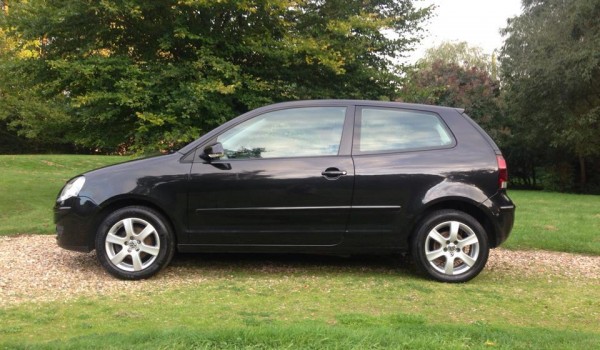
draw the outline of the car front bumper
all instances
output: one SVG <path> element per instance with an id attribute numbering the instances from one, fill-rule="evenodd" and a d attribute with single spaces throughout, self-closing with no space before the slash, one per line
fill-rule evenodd
<path id="1" fill-rule="evenodd" d="M 54 207 L 54 222 L 56 225 L 57 242 L 59 246 L 65 249 L 83 252 L 91 252 L 94 248 L 94 236 L 96 224 L 95 218 L 99 208 L 93 201 L 85 197 L 73 197 L 61 202 L 57 202 Z"/>

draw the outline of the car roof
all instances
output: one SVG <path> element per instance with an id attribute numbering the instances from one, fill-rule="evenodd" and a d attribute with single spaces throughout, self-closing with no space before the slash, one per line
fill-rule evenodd
<path id="1" fill-rule="evenodd" d="M 439 112 L 452 110 L 460 113 L 464 113 L 464 109 L 444 106 L 410 103 L 391 101 L 365 100 L 343 99 L 319 99 L 315 100 L 303 100 L 275 103 L 256 109 L 257 110 L 264 109 L 262 108 L 269 109 L 279 107 L 293 107 L 329 105 L 347 105 L 364 106 L 387 107 L 404 108 L 420 110 L 437 111 Z"/>

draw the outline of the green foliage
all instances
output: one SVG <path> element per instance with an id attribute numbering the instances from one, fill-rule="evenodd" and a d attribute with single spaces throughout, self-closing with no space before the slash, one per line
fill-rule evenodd
<path id="1" fill-rule="evenodd" d="M 507 111 L 511 118 L 511 128 L 514 140 L 513 147 L 521 147 L 532 157 L 542 157 L 548 165 L 555 163 L 557 158 L 540 156 L 547 153 L 568 154 L 578 168 L 581 187 L 587 183 L 586 168 L 590 166 L 590 162 L 598 162 L 600 158 L 600 58 L 597 51 L 600 46 L 600 3 L 596 0 L 525 0 L 523 14 L 510 20 L 503 33 L 507 36 L 501 55 L 503 81 L 506 88 Z"/>
<path id="2" fill-rule="evenodd" d="M 454 64 L 468 68 L 472 67 L 476 67 L 480 70 L 491 72 L 496 69 L 494 59 L 484 52 L 481 47 L 469 45 L 467 42 L 461 41 L 463 42 L 443 42 L 437 46 L 427 49 L 424 57 L 419 62 L 420 65 L 431 66 L 437 61 Z"/>
<path id="3" fill-rule="evenodd" d="M 3 27 L 11 38 L 19 38 L 21 44 L 0 63 L 0 75 L 7 77 L 0 82 L 0 118 L 27 137 L 69 141 L 81 146 L 108 152 L 124 150 L 169 149 L 188 142 L 226 120 L 250 109 L 276 101 L 316 98 L 393 98 L 398 84 L 397 72 L 402 68 L 394 65 L 394 60 L 412 47 L 418 37 L 421 21 L 429 15 L 429 8 L 417 10 L 410 1 L 268 0 L 236 1 L 105 1 L 99 2 L 30 0 L 12 2 L 9 15 L 3 16 Z M 27 49 L 36 41 L 39 45 L 39 55 L 25 59 L 17 56 L 16 51 Z"/>

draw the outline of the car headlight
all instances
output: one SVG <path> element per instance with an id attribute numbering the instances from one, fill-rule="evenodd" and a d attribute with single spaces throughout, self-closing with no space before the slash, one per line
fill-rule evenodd
<path id="1" fill-rule="evenodd" d="M 83 187 L 85 182 L 85 176 L 80 176 L 70 180 L 64 187 L 61 192 L 59 196 L 58 201 L 63 201 L 72 197 L 77 196 Z"/>

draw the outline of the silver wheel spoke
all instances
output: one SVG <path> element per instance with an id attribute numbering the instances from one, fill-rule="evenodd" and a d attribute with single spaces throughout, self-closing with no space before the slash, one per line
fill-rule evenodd
<path id="1" fill-rule="evenodd" d="M 123 222 L 123 226 L 126 232 L 127 237 L 131 237 L 134 236 L 133 221 L 133 220 L 129 218 L 122 221 Z"/>
<path id="2" fill-rule="evenodd" d="M 455 258 L 453 257 L 446 257 L 446 261 L 444 271 L 445 269 L 445 273 L 449 275 L 453 275 L 454 271 L 454 262 Z"/>
<path id="3" fill-rule="evenodd" d="M 158 255 L 160 249 L 159 247 L 149 246 L 141 243 L 140 248 L 141 251 L 154 256 Z"/>
<path id="4" fill-rule="evenodd" d="M 460 227 L 460 223 L 455 221 L 452 221 L 450 227 L 450 231 L 449 240 L 453 242 L 457 240 L 458 236 L 459 229 Z"/>
<path id="5" fill-rule="evenodd" d="M 426 255 L 427 259 L 430 261 L 436 260 L 438 258 L 445 255 L 445 252 L 440 247 L 440 249 L 433 251 L 427 252 Z"/>
<path id="6" fill-rule="evenodd" d="M 470 256 L 466 254 L 462 253 L 457 256 L 457 257 L 461 259 L 464 263 L 471 267 L 472 266 L 475 264 L 476 260 L 474 259 Z"/>
<path id="7" fill-rule="evenodd" d="M 139 233 L 137 238 L 141 241 L 142 241 L 146 238 L 151 234 L 155 232 L 155 230 L 153 226 L 152 225 L 148 225 Z"/>
<path id="8" fill-rule="evenodd" d="M 107 237 L 106 238 L 106 242 L 115 244 L 122 245 L 125 243 L 126 239 L 127 238 L 121 237 L 120 237 L 112 233 L 108 233 Z"/>
<path id="9" fill-rule="evenodd" d="M 478 243 L 478 239 L 477 239 L 476 235 L 471 235 L 462 240 L 459 240 L 457 245 L 459 248 L 463 248 L 463 247 Z"/>
<path id="10" fill-rule="evenodd" d="M 127 250 L 126 249 L 122 249 L 122 250 L 110 259 L 113 264 L 117 265 L 121 263 L 129 254 Z"/>
<path id="11" fill-rule="evenodd" d="M 434 229 L 430 231 L 429 236 L 431 238 L 441 244 L 444 245 L 446 241 L 446 238 L 441 235 L 437 230 Z"/>
<path id="12" fill-rule="evenodd" d="M 140 271 L 142 268 L 142 262 L 138 252 L 132 252 L 131 256 L 132 258 L 133 265 L 134 271 Z"/>

